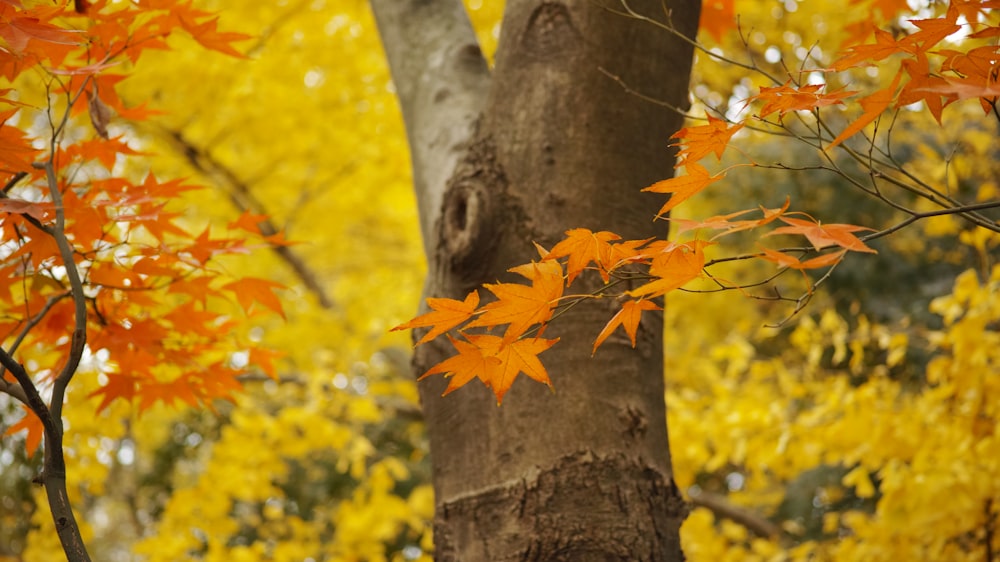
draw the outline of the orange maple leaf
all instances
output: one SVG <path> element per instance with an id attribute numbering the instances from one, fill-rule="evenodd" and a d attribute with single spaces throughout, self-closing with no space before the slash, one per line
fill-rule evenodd
<path id="1" fill-rule="evenodd" d="M 96 409 L 96 413 L 100 414 L 110 403 L 116 399 L 122 399 L 130 402 L 137 394 L 139 378 L 131 375 L 112 373 L 106 373 L 107 383 L 86 396 L 89 398 L 101 396 L 101 400 Z"/>
<path id="2" fill-rule="evenodd" d="M 249 314 L 255 302 L 277 313 L 283 318 L 286 318 L 280 301 L 273 290 L 287 288 L 280 283 L 258 278 L 246 277 L 222 286 L 221 289 L 230 291 L 234 294 L 245 313 Z"/>
<path id="3" fill-rule="evenodd" d="M 948 104 L 955 101 L 956 97 L 951 93 L 936 89 L 948 85 L 945 79 L 931 74 L 929 62 L 925 53 L 919 52 L 911 59 L 904 59 L 901 63 L 903 69 L 911 79 L 901 88 L 895 106 L 900 107 L 923 101 L 934 118 L 940 126 L 943 108 Z M 948 96 L 947 102 L 941 96 Z"/>
<path id="4" fill-rule="evenodd" d="M 468 335 L 468 339 L 492 357 L 499 359 L 499 362 L 486 369 L 484 381 L 495 393 L 499 405 L 519 373 L 523 373 L 532 379 L 551 387 L 551 383 L 546 370 L 536 355 L 546 350 L 559 341 L 558 339 L 524 338 L 511 342 L 505 342 L 503 338 L 486 335 Z"/>
<path id="5" fill-rule="evenodd" d="M 781 86 L 771 87 L 761 87 L 760 93 L 748 99 L 746 103 L 750 103 L 754 101 L 763 101 L 764 104 L 759 113 L 759 118 L 764 118 L 777 111 L 781 117 L 786 113 L 794 111 L 810 111 L 821 107 L 833 105 L 843 105 L 843 99 L 858 93 L 854 91 L 839 90 L 831 93 L 819 93 L 826 86 L 822 84 L 812 84 L 799 87 L 792 87 L 789 81 Z"/>
<path id="6" fill-rule="evenodd" d="M 849 48 L 846 54 L 831 65 L 831 69 L 835 71 L 841 71 L 868 63 L 880 61 L 894 54 L 913 51 L 913 47 L 899 41 L 889 32 L 879 29 L 875 29 L 875 43 L 856 45 Z"/>
<path id="7" fill-rule="evenodd" d="M 633 348 L 636 348 L 636 341 L 637 329 L 641 319 L 642 310 L 661 310 L 662 308 L 651 301 L 644 299 L 626 301 L 618 312 L 612 317 L 599 334 L 594 343 L 592 351 L 592 355 L 596 353 L 597 348 L 615 331 L 619 325 L 623 326 L 630 339 Z"/>
<path id="8" fill-rule="evenodd" d="M 706 0 L 702 2 L 699 26 L 699 29 L 703 30 L 716 40 L 717 42 L 721 42 L 725 34 L 735 27 L 735 17 L 734 0 Z"/>
<path id="9" fill-rule="evenodd" d="M 652 238 L 641 240 L 629 240 L 618 243 L 612 245 L 609 260 L 608 273 L 612 272 L 626 264 L 633 263 L 637 260 L 640 253 L 639 249 L 653 240 Z"/>
<path id="10" fill-rule="evenodd" d="M 36 203 L 20 199 L 9 197 L 4 198 L 0 198 L 0 212 L 28 215 L 40 221 L 47 220 L 48 215 L 53 213 L 53 206 L 48 203 Z"/>
<path id="11" fill-rule="evenodd" d="M 687 219 L 669 218 L 673 223 L 678 225 L 678 235 L 697 229 L 724 230 L 711 239 L 713 240 L 729 234 L 754 228 L 765 225 L 779 218 L 788 208 L 790 204 L 790 200 L 787 196 L 784 205 L 779 208 L 766 208 L 760 205 L 759 209 L 763 215 L 762 219 L 731 221 L 730 219 L 756 211 L 756 209 L 749 209 L 728 214 L 711 217 L 702 221 Z"/>
<path id="12" fill-rule="evenodd" d="M 26 431 L 27 433 L 25 440 L 26 451 L 29 457 L 33 455 L 41 443 L 44 433 L 44 428 L 40 419 L 31 409 L 22 404 L 24 415 L 21 420 L 7 428 L 3 435 L 13 435 L 22 431 Z"/>
<path id="13" fill-rule="evenodd" d="M 817 251 L 829 246 L 838 246 L 853 251 L 872 253 L 878 252 L 866 245 L 852 233 L 860 231 L 871 231 L 875 229 L 847 224 L 822 224 L 816 221 L 797 219 L 783 216 L 779 219 L 790 226 L 780 227 L 766 234 L 765 236 L 781 234 L 796 234 L 805 236 Z"/>
<path id="14" fill-rule="evenodd" d="M 620 240 L 620 236 L 607 231 L 603 231 L 595 233 L 585 227 L 566 231 L 566 238 L 555 245 L 543 259 L 556 259 L 568 256 L 566 268 L 567 276 L 567 286 L 592 262 L 599 266 L 599 271 L 606 284 L 609 280 L 608 270 L 611 266 L 612 245 L 608 241 Z"/>
<path id="15" fill-rule="evenodd" d="M 802 271 L 809 269 L 814 269 L 829 266 L 839 262 L 846 254 L 848 250 L 844 249 L 839 251 L 822 255 L 803 262 L 794 256 L 764 247 L 760 247 L 764 254 L 762 258 L 777 264 L 780 269 L 785 267 Z"/>
<path id="16" fill-rule="evenodd" d="M 163 319 L 170 322 L 176 332 L 195 334 L 207 337 L 217 337 L 219 333 L 226 333 L 234 326 L 232 321 L 219 322 L 222 318 L 221 314 L 197 308 L 194 301 L 188 301 L 162 316 Z"/>
<path id="17" fill-rule="evenodd" d="M 921 30 L 902 38 L 901 43 L 907 45 L 912 45 L 915 52 L 925 52 L 948 36 L 960 30 L 961 26 L 956 23 L 957 12 L 949 10 L 947 15 L 940 18 L 918 20 L 914 19 L 907 20 Z"/>
<path id="18" fill-rule="evenodd" d="M 432 327 L 415 345 L 419 345 L 430 341 L 469 319 L 473 314 L 479 303 L 479 296 L 477 291 L 471 291 L 463 301 L 447 298 L 427 298 L 426 302 L 433 311 L 419 316 L 403 324 L 394 327 L 389 331 L 394 331 L 424 327 Z"/>
<path id="19" fill-rule="evenodd" d="M 641 190 L 658 193 L 669 193 L 673 195 L 661 208 L 657 214 L 657 218 L 661 217 L 682 202 L 703 190 L 707 186 L 723 178 L 724 174 L 713 176 L 702 166 L 695 162 L 686 165 L 687 175 L 660 181 Z"/>
<path id="20" fill-rule="evenodd" d="M 862 115 L 842 131 L 826 148 L 831 149 L 861 130 L 880 116 L 896 98 L 896 90 L 903 72 L 897 72 L 892 84 L 888 87 L 863 98 L 858 101 L 864 111 Z"/>
<path id="21" fill-rule="evenodd" d="M 504 336 L 507 341 L 514 340 L 534 324 L 543 324 L 549 320 L 558 301 L 562 297 L 564 285 L 561 264 L 552 260 L 518 266 L 507 270 L 519 274 L 531 280 L 531 287 L 515 283 L 486 284 L 483 286 L 499 299 L 482 307 L 482 315 L 469 323 L 467 327 L 488 327 L 509 324 Z"/>
<path id="22" fill-rule="evenodd" d="M 456 339 L 447 334 L 446 336 L 458 352 L 458 354 L 448 358 L 432 367 L 417 379 L 421 380 L 433 374 L 441 373 L 450 378 L 448 386 L 442 395 L 446 395 L 476 378 L 483 380 L 487 379 L 487 370 L 500 364 L 500 359 L 487 353 L 479 346 L 469 342 Z"/>
<path id="23" fill-rule="evenodd" d="M 463 386 L 474 378 L 478 378 L 496 394 L 498 406 L 518 375 L 522 373 L 539 382 L 551 386 L 547 371 L 537 356 L 559 341 L 558 339 L 524 338 L 509 342 L 499 336 L 466 334 L 467 342 L 448 337 L 459 353 L 434 366 L 420 377 L 420 380 L 432 374 L 442 373 L 451 378 L 443 396 Z"/>
<path id="24" fill-rule="evenodd" d="M 62 45 L 77 46 L 83 41 L 82 31 L 62 28 L 41 20 L 36 17 L 15 15 L 0 25 L 0 35 L 6 42 L 8 47 L 16 54 L 22 54 L 26 49 L 30 41 L 36 41 Z"/>
<path id="25" fill-rule="evenodd" d="M 182 25 L 200 45 L 206 48 L 239 58 L 247 58 L 247 56 L 234 48 L 231 43 L 252 39 L 253 36 L 241 33 L 231 32 L 218 32 L 218 16 L 196 24 L 193 18 L 186 14 L 181 14 L 180 20 Z"/>
<path id="26" fill-rule="evenodd" d="M 0 113 L 0 166 L 7 168 L 1 171 L 32 171 L 32 163 L 36 156 L 38 151 L 31 146 L 29 137 L 19 129 L 5 124 L 18 110 L 14 109 Z"/>
<path id="27" fill-rule="evenodd" d="M 684 285 L 690 281 L 700 276 L 704 267 L 705 259 L 703 248 L 708 242 L 698 240 L 686 243 L 672 243 L 668 242 L 652 256 L 648 273 L 656 279 L 626 293 L 630 296 L 651 298 L 663 295 Z"/>
<path id="28" fill-rule="evenodd" d="M 231 229 L 240 229 L 255 234 L 261 234 L 260 224 L 268 219 L 267 215 L 253 213 L 248 210 L 241 214 L 238 218 L 227 225 L 227 228 Z"/>
<path id="29" fill-rule="evenodd" d="M 278 378 L 276 367 L 274 361 L 287 355 L 287 353 L 280 351 L 258 348 L 254 347 L 249 349 L 248 364 L 254 366 L 258 367 L 273 380 L 277 380 Z"/>
<path id="30" fill-rule="evenodd" d="M 722 155 L 732 136 L 745 126 L 742 122 L 729 127 L 726 121 L 714 118 L 706 114 L 708 124 L 699 126 L 683 128 L 670 137 L 674 139 L 680 139 L 676 142 L 682 147 L 677 154 L 678 162 L 675 167 L 683 166 L 691 162 L 696 162 L 711 153 L 715 153 L 717 159 L 721 160 Z"/>

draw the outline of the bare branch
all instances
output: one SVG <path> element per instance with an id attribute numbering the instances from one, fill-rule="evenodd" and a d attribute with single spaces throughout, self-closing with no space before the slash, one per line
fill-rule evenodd
<path id="1" fill-rule="evenodd" d="M 757 536 L 765 538 L 773 538 L 780 537 L 782 533 L 780 527 L 764 517 L 745 508 L 732 504 L 723 496 L 695 489 L 689 489 L 688 494 L 692 504 L 699 507 L 705 507 L 718 517 L 728 519 L 742 525 Z"/>
<path id="2" fill-rule="evenodd" d="M 162 130 L 163 134 L 173 143 L 175 148 L 183 155 L 191 166 L 212 180 L 223 189 L 234 206 L 241 212 L 249 212 L 267 217 L 268 210 L 264 203 L 255 196 L 249 185 L 240 178 L 231 168 L 220 162 L 206 150 L 196 146 L 185 138 L 180 131 Z M 336 308 L 336 304 L 327 292 L 315 271 L 309 267 L 301 257 L 288 246 L 276 245 L 271 248 L 292 270 L 305 287 L 316 296 L 318 304 L 323 308 L 330 310 Z M 274 236 L 279 230 L 270 218 L 265 218 L 257 224 L 263 236 Z"/>

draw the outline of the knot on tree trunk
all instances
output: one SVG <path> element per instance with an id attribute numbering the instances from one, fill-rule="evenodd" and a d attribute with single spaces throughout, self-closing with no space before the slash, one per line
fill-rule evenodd
<path id="1" fill-rule="evenodd" d="M 490 139 L 480 139 L 469 146 L 463 159 L 458 165 L 448 184 L 443 200 L 439 227 L 440 231 L 437 264 L 444 266 L 454 275 L 478 285 L 492 266 L 493 258 L 504 234 L 504 225 L 512 215 L 511 202 L 507 196 L 508 180 L 497 158 L 495 146 Z"/>

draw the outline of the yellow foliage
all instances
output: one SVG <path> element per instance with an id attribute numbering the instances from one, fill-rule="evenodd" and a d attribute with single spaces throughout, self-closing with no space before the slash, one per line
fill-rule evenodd
<path id="1" fill-rule="evenodd" d="M 784 543 L 768 542 L 772 555 L 757 557 L 768 549 L 751 547 L 762 540 L 742 537 L 727 523 L 713 522 L 703 509 L 696 510 L 683 528 L 686 551 L 690 560 L 816 560 L 983 560 L 985 528 L 996 523 L 1000 481 L 1000 355 L 1000 265 L 982 283 L 972 270 L 960 275 L 951 294 L 934 300 L 931 309 L 944 317 L 945 329 L 929 337 L 933 357 L 926 368 L 927 385 L 913 388 L 884 376 L 905 352 L 908 336 L 859 320 L 855 330 L 829 310 L 820 314 L 820 321 L 802 321 L 793 332 L 794 347 L 778 361 L 750 359 L 752 367 L 737 376 L 738 382 L 726 383 L 718 366 L 689 377 L 669 376 L 670 425 L 678 484 L 685 487 L 719 469 L 741 474 L 740 487 L 726 490 L 731 500 L 765 515 L 776 513 L 781 497 L 774 494 L 805 472 L 824 465 L 849 468 L 839 480 L 842 492 L 817 494 L 815 501 L 840 502 L 837 493 L 847 492 L 869 509 L 823 513 L 820 528 L 826 538 L 804 540 L 801 558 Z M 850 383 L 863 361 L 832 370 L 827 366 L 843 364 L 838 351 L 845 341 L 859 342 L 859 353 L 886 349 L 883 367 L 876 366 L 861 383 Z M 790 375 L 806 388 L 793 399 L 785 389 Z M 791 525 L 792 539 L 803 530 Z M 706 387 L 705 379 L 717 381 Z"/>
<path id="2" fill-rule="evenodd" d="M 98 386 L 92 373 L 80 373 L 66 407 L 69 491 L 96 559 L 253 561 L 261 560 L 430 561 L 433 493 L 427 482 L 427 447 L 417 415 L 417 392 L 406 371 L 408 340 L 386 330 L 413 315 L 424 273 L 402 126 L 370 13 L 362 0 L 241 3 L 217 0 L 198 3 L 223 12 L 223 27 L 261 33 L 243 62 L 187 47 L 183 40 L 126 82 L 123 94 L 132 102 L 149 99 L 167 113 L 144 148 L 160 155 L 135 165 L 167 175 L 191 175 L 217 189 L 189 202 L 189 221 L 230 221 L 240 214 L 230 201 L 244 187 L 263 205 L 334 301 L 326 310 L 281 259 L 267 252 L 225 262 L 225 267 L 288 284 L 287 319 L 249 327 L 243 336 L 287 352 L 280 381 L 248 381 L 246 395 L 204 413 L 153 408 L 141 417 L 118 402 L 94 417 L 94 403 L 82 398 Z M 846 318 L 818 299 L 792 328 L 782 331 L 760 328 L 774 311 L 738 294 L 675 296 L 667 307 L 667 373 L 671 453 L 679 488 L 713 487 L 735 504 L 779 521 L 785 537 L 759 538 L 738 522 L 717 519 L 707 508 L 694 509 L 681 530 L 689 561 L 982 560 L 984 530 L 1000 511 L 1000 267 L 986 281 L 972 271 L 960 275 L 951 294 L 935 300 L 930 309 L 944 321 L 940 332 L 925 334 L 906 323 L 884 326 L 859 313 Z M 771 48 L 790 53 L 796 68 L 819 36 L 838 44 L 852 16 L 841 2 L 780 2 L 760 10 L 757 0 L 743 0 L 748 46 L 731 37 L 725 51 L 748 51 L 763 61 Z M 957 176 L 979 179 L 978 198 L 996 198 L 995 134 L 964 125 L 926 134 L 941 142 L 915 142 L 914 172 L 949 187 Z M 758 86 L 733 67 L 711 63 L 700 54 L 694 92 L 706 103 L 723 107 Z M 995 234 L 969 230 L 949 216 L 923 222 L 927 236 L 960 236 L 987 264 L 1000 241 Z M 816 470 L 830 470 L 832 477 L 806 490 L 806 500 L 821 513 L 814 536 L 800 517 L 781 518 L 794 485 Z M 60 548 L 46 510 L 35 511 L 23 560 L 48 560 Z M 493 57 L 502 2 L 468 1 L 484 52 Z M 917 382 L 894 377 L 917 352 L 933 354 Z M 219 165 L 200 169 L 177 144 L 176 135 Z M 901 237 L 896 250 L 922 252 L 921 242 Z M 962 138 L 964 145 L 953 156 L 936 149 Z"/>

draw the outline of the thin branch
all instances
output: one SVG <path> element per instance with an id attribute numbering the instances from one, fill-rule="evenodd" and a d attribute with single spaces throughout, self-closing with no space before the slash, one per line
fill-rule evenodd
<path id="1" fill-rule="evenodd" d="M 61 416 L 62 404 L 67 386 L 76 372 L 83 355 L 87 337 L 86 330 L 87 318 L 86 299 L 80 274 L 75 262 L 74 253 L 65 233 L 65 210 L 53 163 L 56 139 L 53 138 L 51 147 L 52 151 L 50 158 L 40 166 L 45 172 L 48 185 L 55 208 L 55 223 L 52 228 L 52 234 L 58 247 L 69 284 L 74 307 L 74 326 L 72 334 L 69 355 L 66 363 L 54 382 L 51 406 L 53 418 L 57 419 Z"/>
<path id="2" fill-rule="evenodd" d="M 688 489 L 688 495 L 693 505 L 707 508 L 720 518 L 725 518 L 744 526 L 752 533 L 763 538 L 776 538 L 781 536 L 782 532 L 779 526 L 759 514 L 745 508 L 733 504 L 721 495 L 703 491 L 696 488 Z"/>
<path id="3" fill-rule="evenodd" d="M 240 179 L 232 169 L 217 160 L 207 151 L 196 146 L 182 136 L 180 131 L 164 130 L 164 134 L 172 141 L 179 152 L 183 154 L 191 166 L 220 185 L 228 196 L 232 204 L 241 212 L 248 212 L 266 217 L 257 224 L 262 235 L 266 237 L 278 234 L 279 230 L 268 216 L 267 209 L 263 202 L 254 195 L 249 185 Z M 301 257 L 288 246 L 280 245 L 272 245 L 272 251 L 289 266 L 300 281 L 316 298 L 319 305 L 323 308 L 329 310 L 336 308 L 335 303 L 324 287 L 315 271 L 310 268 Z"/>

